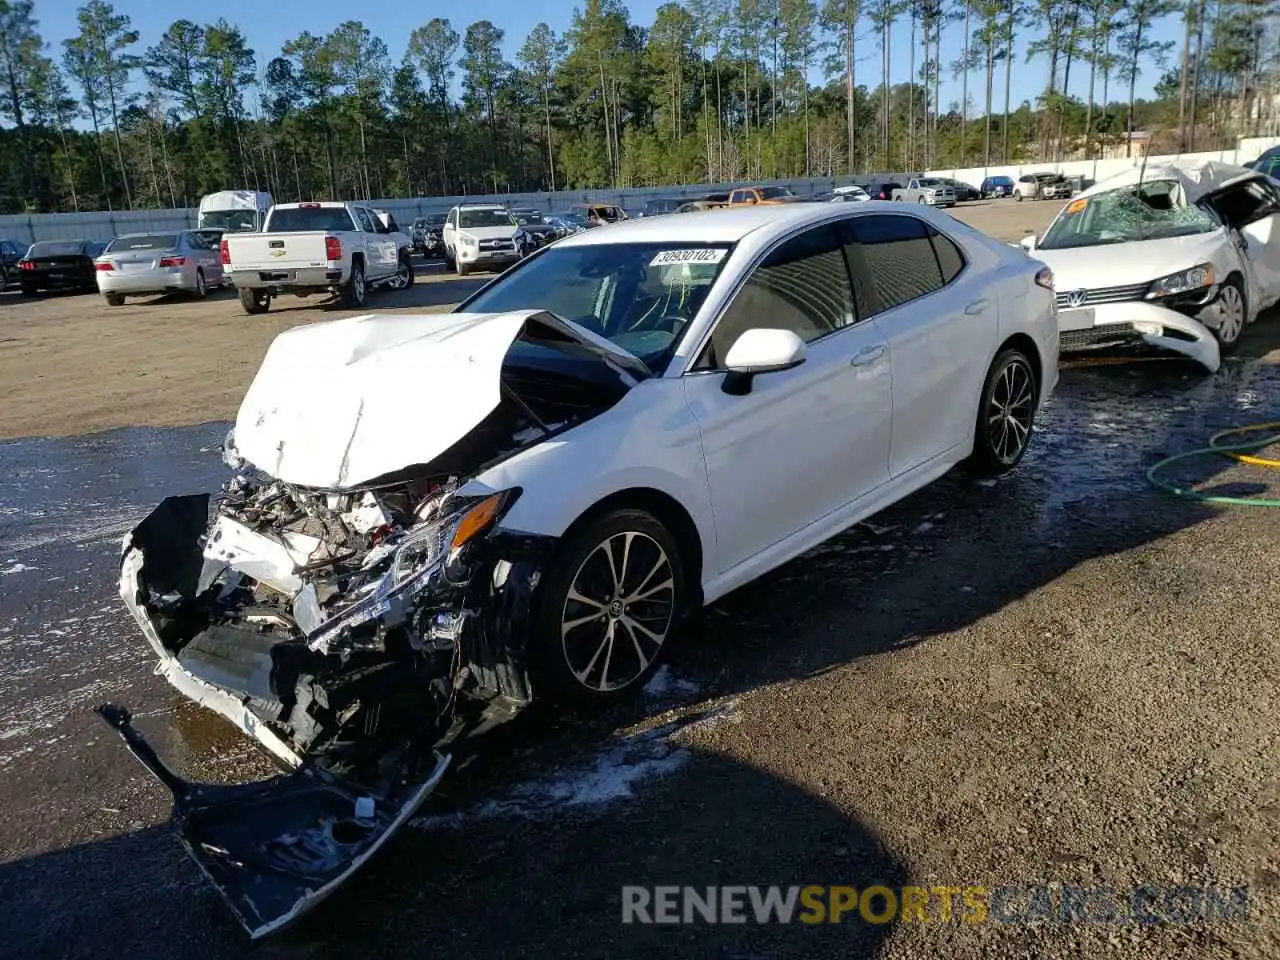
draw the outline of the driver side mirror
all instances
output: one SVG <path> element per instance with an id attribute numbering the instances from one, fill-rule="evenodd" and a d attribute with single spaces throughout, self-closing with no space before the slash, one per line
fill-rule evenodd
<path id="1" fill-rule="evenodd" d="M 779 329 L 753 328 L 746 331 L 734 342 L 725 359 L 726 375 L 722 385 L 724 392 L 731 395 L 740 396 L 749 394 L 755 375 L 792 369 L 804 362 L 806 349 L 804 341 L 792 331 Z"/>
<path id="2" fill-rule="evenodd" d="M 1034 232 L 1030 232 L 1020 240 L 1019 246 L 1028 253 L 1033 252 L 1036 248 L 1038 240 L 1037 236 Z"/>

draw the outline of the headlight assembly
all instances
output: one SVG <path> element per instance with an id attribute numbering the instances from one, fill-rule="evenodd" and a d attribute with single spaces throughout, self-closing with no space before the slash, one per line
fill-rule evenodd
<path id="1" fill-rule="evenodd" d="M 482 497 L 455 498 L 443 508 L 448 511 L 437 519 L 422 525 L 409 533 L 397 549 L 392 564 L 393 582 L 400 584 L 423 572 L 430 570 L 442 561 L 449 562 L 455 559 L 462 549 L 490 530 L 520 494 L 517 488 Z"/>
<path id="2" fill-rule="evenodd" d="M 1216 281 L 1213 263 L 1203 263 L 1188 269 L 1160 278 L 1153 282 L 1146 296 L 1147 300 L 1201 290 L 1211 287 Z"/>

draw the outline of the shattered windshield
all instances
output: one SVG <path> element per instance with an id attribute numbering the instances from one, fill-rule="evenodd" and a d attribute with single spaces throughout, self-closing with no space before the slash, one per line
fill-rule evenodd
<path id="1" fill-rule="evenodd" d="M 1221 226 L 1204 208 L 1186 204 L 1180 186 L 1174 181 L 1162 180 L 1124 187 L 1072 201 L 1053 222 L 1037 246 L 1041 249 L 1062 249 L 1168 238 L 1208 233 Z"/>
<path id="2" fill-rule="evenodd" d="M 498 209 L 486 209 L 466 210 L 460 210 L 459 219 L 459 227 L 464 228 L 469 228 L 503 226 L 514 226 L 514 220 L 507 211 Z"/>
<path id="3" fill-rule="evenodd" d="M 687 326 L 697 313 L 730 253 L 730 245 L 630 243 L 552 247 L 499 278 L 457 309 L 461 312 L 502 312 L 533 309 L 546 310 L 600 335 L 642 360 L 655 374 L 663 373 Z"/>

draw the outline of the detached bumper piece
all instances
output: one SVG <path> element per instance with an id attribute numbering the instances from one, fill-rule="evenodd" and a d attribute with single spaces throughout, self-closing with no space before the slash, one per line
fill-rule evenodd
<path id="1" fill-rule="evenodd" d="M 105 703 L 96 712 L 124 741 L 128 749 L 173 795 L 172 825 L 188 851 L 254 940 L 278 931 L 307 913 L 357 871 L 415 812 L 436 787 L 449 765 L 451 757 L 437 753 L 429 774 L 401 781 L 395 788 L 375 796 L 310 765 L 272 779 L 235 787 L 188 782 L 167 768 L 144 737 L 133 726 L 127 709 Z"/>

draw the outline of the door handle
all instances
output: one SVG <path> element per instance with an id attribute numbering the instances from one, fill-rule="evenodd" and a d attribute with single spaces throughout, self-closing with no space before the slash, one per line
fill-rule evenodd
<path id="1" fill-rule="evenodd" d="M 878 359 L 884 355 L 886 348 L 883 344 L 877 344 L 869 346 L 863 348 L 853 355 L 850 361 L 851 366 L 861 366 L 872 362 Z"/>
<path id="2" fill-rule="evenodd" d="M 981 313 L 985 310 L 989 303 L 988 298 L 980 298 L 966 305 L 964 312 L 967 315 L 973 315 Z"/>

